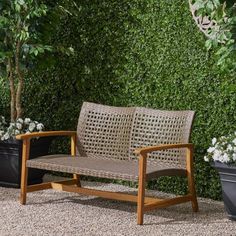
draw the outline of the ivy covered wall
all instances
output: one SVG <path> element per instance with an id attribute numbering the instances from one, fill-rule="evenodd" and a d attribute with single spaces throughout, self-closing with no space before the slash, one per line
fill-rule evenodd
<path id="1" fill-rule="evenodd" d="M 236 82 L 236 75 L 220 74 L 214 63 L 213 52 L 207 52 L 204 46 L 205 40 L 204 35 L 198 30 L 190 13 L 187 0 L 134 0 L 130 1 L 124 0 L 76 0 L 78 7 L 75 14 L 62 18 L 52 15 L 46 20 L 55 22 L 53 27 L 45 26 L 42 31 L 51 32 L 53 37 L 44 39 L 66 46 L 72 46 L 75 50 L 75 55 L 70 57 L 55 55 L 54 59 L 48 55 L 41 58 L 27 82 L 25 90 L 24 102 L 26 115 L 40 121 L 44 122 L 49 129 L 75 129 L 82 101 L 89 101 L 111 105 L 124 106 L 142 106 L 163 109 L 190 109 L 196 111 L 196 116 L 191 140 L 195 145 L 195 164 L 197 191 L 198 195 L 217 199 L 221 198 L 221 189 L 217 173 L 202 159 L 212 138 L 232 132 L 236 129 L 236 96 L 231 88 Z M 173 178 L 163 178 L 148 185 L 151 187 L 166 191 L 182 193 L 186 190 L 186 185 L 182 180 Z M 0 92 L 4 98 L 0 103 L 0 107 L 5 115 L 8 105 L 5 99 L 7 95 L 3 85 Z"/>

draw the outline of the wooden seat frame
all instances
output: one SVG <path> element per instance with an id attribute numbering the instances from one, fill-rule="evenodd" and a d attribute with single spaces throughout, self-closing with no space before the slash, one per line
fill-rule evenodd
<path id="1" fill-rule="evenodd" d="M 142 225 L 143 223 L 144 212 L 146 212 L 157 208 L 161 208 L 190 201 L 191 201 L 193 211 L 198 212 L 198 205 L 196 195 L 193 173 L 193 144 L 170 144 L 154 146 L 136 149 L 135 153 L 139 155 L 139 169 L 138 192 L 138 196 L 107 191 L 95 190 L 82 187 L 80 181 L 80 176 L 77 174 L 73 174 L 73 179 L 55 182 L 49 182 L 27 186 L 28 167 L 27 167 L 26 163 L 29 158 L 30 144 L 30 140 L 37 137 L 56 136 L 69 136 L 71 139 L 71 155 L 76 157 L 76 151 L 77 135 L 76 131 L 51 131 L 47 132 L 24 134 L 16 136 L 17 139 L 23 141 L 22 158 L 21 186 L 20 199 L 21 204 L 26 204 L 26 193 L 48 189 L 52 189 L 84 194 L 87 195 L 92 195 L 104 198 L 132 202 L 137 202 L 137 224 Z M 172 149 L 176 149 L 178 148 L 184 148 L 187 150 L 186 161 L 186 165 L 188 184 L 189 193 L 183 196 L 179 196 L 169 199 L 162 199 L 150 197 L 145 197 L 146 171 L 148 153 L 161 150 Z"/>

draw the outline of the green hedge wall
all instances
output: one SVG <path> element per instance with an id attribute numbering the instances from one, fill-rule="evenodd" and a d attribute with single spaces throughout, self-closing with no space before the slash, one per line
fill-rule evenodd
<path id="1" fill-rule="evenodd" d="M 59 16 L 55 17 L 55 13 L 48 17 L 48 21 L 54 21 L 53 27 L 45 26 L 44 31 L 50 31 L 54 37 L 49 40 L 55 43 L 74 47 L 75 55 L 69 58 L 58 54 L 53 61 L 49 55 L 40 59 L 33 74 L 27 81 L 24 98 L 25 114 L 33 118 L 44 122 L 49 129 L 75 129 L 82 101 L 91 101 L 110 105 L 125 106 L 135 105 L 163 109 L 191 109 L 196 111 L 196 117 L 193 128 L 192 141 L 195 145 L 195 166 L 197 191 L 198 195 L 215 199 L 221 199 L 221 189 L 218 176 L 208 163 L 204 163 L 203 156 L 213 137 L 217 137 L 234 131 L 236 127 L 235 117 L 236 96 L 231 88 L 236 81 L 234 74 L 220 74 L 214 64 L 215 62 L 213 52 L 208 53 L 204 46 L 205 38 L 194 23 L 189 9 L 187 0 L 131 0 L 77 0 L 78 7 L 76 15 L 64 17 Z M 169 192 L 182 193 L 186 191 L 186 181 L 174 178 L 162 178 L 150 183 L 149 187 Z M 0 107 L 6 110 L 7 106 L 4 100 Z"/>

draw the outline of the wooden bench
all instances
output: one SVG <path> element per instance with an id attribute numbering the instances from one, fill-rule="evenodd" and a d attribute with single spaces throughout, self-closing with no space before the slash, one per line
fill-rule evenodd
<path id="1" fill-rule="evenodd" d="M 50 188 L 72 192 L 98 196 L 110 199 L 114 199 L 133 202 L 137 202 L 137 224 L 143 224 L 143 216 L 144 212 L 154 209 L 181 203 L 191 201 L 192 205 L 193 211 L 198 211 L 198 205 L 196 197 L 193 173 L 193 145 L 189 143 L 189 139 L 194 113 L 193 111 L 167 111 L 136 107 L 114 107 L 85 102 L 82 107 L 79 118 L 77 132 L 73 131 L 55 131 L 18 135 L 17 138 L 23 140 L 21 191 L 20 203 L 26 204 L 26 193 Z M 186 176 L 188 180 L 189 193 L 184 196 L 180 196 L 170 199 L 161 199 L 145 197 L 145 185 L 146 181 L 160 177 L 161 176 Z M 39 157 L 28 161 L 30 144 L 30 139 L 45 136 L 71 136 L 71 155 L 51 155 Z M 133 181 L 138 181 L 138 192 L 137 196 L 120 193 L 88 189 L 81 186 L 80 179 L 80 175 L 126 180 Z M 35 168 L 62 172 L 67 173 L 73 173 L 73 179 L 61 182 L 45 183 L 35 185 L 27 186 L 27 178 L 28 168 Z"/>

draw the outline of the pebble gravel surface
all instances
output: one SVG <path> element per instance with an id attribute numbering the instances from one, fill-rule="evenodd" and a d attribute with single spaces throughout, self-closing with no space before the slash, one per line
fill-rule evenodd
<path id="1" fill-rule="evenodd" d="M 19 189 L 7 188 L 0 187 L 0 236 L 63 236 L 73 236 L 77 235 L 86 236 L 160 236 L 183 236 L 181 235 L 196 236 L 212 235 L 236 236 L 236 221 L 229 221 L 225 212 L 223 204 L 224 203 L 201 198 L 198 199 L 200 209 L 198 213 L 192 213 L 191 204 L 187 203 L 152 211 L 145 214 L 143 227 L 136 224 L 136 206 L 133 204 L 111 200 L 107 200 L 95 197 L 80 195 L 72 193 L 60 192 L 53 190 L 47 190 L 29 193 L 27 197 L 27 204 L 23 206 L 19 204 Z M 113 191 L 123 191 L 131 193 L 137 191 L 129 187 L 116 184 L 111 184 L 95 182 L 82 182 L 83 186 L 99 189 Z M 148 194 L 153 196 L 170 197 L 171 195 L 166 194 L 155 191 L 148 191 Z M 45 178 L 52 178 L 48 176 Z"/>

